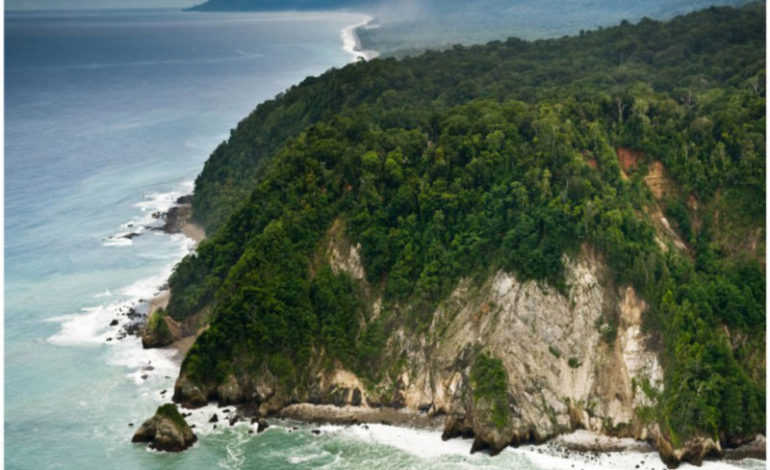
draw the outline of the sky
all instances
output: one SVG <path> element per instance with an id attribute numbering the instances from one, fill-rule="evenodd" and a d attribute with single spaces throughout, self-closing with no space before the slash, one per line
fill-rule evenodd
<path id="1" fill-rule="evenodd" d="M 202 0 L 5 0 L 5 10 L 41 10 L 64 9 L 89 9 L 112 8 L 185 8 L 197 4 L 202 3 Z"/>

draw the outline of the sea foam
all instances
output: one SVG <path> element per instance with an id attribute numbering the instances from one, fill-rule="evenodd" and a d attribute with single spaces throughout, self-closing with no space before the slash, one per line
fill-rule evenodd
<path id="1" fill-rule="evenodd" d="M 365 50 L 361 48 L 360 39 L 356 33 L 356 29 L 368 26 L 374 18 L 366 16 L 364 20 L 358 23 L 347 26 L 341 30 L 341 37 L 344 50 L 353 56 L 352 61 L 358 60 L 360 58 L 366 60 L 370 60 L 379 56 L 379 52 L 372 50 Z"/>
<path id="2" fill-rule="evenodd" d="M 138 236 L 143 234 L 148 229 L 158 229 L 163 225 L 163 221 L 160 215 L 166 212 L 175 205 L 177 200 L 182 196 L 192 193 L 194 185 L 194 181 L 186 181 L 181 184 L 179 189 L 165 192 L 156 192 L 154 191 L 145 193 L 142 200 L 132 205 L 142 212 L 138 215 L 120 226 L 120 232 L 107 237 L 103 241 L 103 245 L 111 247 L 125 247 L 134 245 L 131 235 Z"/>

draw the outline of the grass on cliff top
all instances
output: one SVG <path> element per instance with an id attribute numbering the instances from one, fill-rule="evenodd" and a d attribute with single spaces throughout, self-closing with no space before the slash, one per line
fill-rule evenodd
<path id="1" fill-rule="evenodd" d="M 169 419 L 180 429 L 184 429 L 189 427 L 184 419 L 179 412 L 177 406 L 172 403 L 160 405 L 156 411 L 156 415 L 164 417 Z"/>

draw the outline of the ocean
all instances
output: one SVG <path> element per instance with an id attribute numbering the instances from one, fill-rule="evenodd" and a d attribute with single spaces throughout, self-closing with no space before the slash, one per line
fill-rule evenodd
<path id="1" fill-rule="evenodd" d="M 200 439 L 193 449 L 179 454 L 159 453 L 129 442 L 136 428 L 170 397 L 181 358 L 170 350 L 143 350 L 137 337 L 118 338 L 129 308 L 145 311 L 146 301 L 159 291 L 177 261 L 192 249 L 192 241 L 181 235 L 169 235 L 146 228 L 158 224 L 153 214 L 167 209 L 180 196 L 188 193 L 207 156 L 256 105 L 304 78 L 358 59 L 352 27 L 367 22 L 366 16 L 350 13 L 189 13 L 167 10 L 5 12 L 5 467 L 11 469 L 55 469 L 370 468 L 512 468 L 517 469 L 664 468 L 656 454 L 631 452 L 596 457 L 562 454 L 549 448 L 528 446 L 504 451 L 499 457 L 469 453 L 470 440 L 441 441 L 439 432 L 383 426 L 322 426 L 276 421 L 263 434 L 250 434 L 251 424 L 242 422 L 231 427 L 221 421 L 216 429 L 207 420 L 213 413 L 225 414 L 211 406 L 198 410 L 188 419 Z M 705 468 L 764 468 L 764 463 L 748 459 L 737 464 L 708 463 Z M 132 232 L 140 234 L 131 239 L 121 237 Z"/>

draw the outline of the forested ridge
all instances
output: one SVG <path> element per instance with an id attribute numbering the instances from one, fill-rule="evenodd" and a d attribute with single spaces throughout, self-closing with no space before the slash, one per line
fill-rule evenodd
<path id="1" fill-rule="evenodd" d="M 695 435 L 709 436 L 729 444 L 765 429 L 765 274 L 764 270 L 765 188 L 765 40 L 764 3 L 739 8 L 710 8 L 663 23 L 647 20 L 559 39 L 528 42 L 513 39 L 406 59 L 362 61 L 305 81 L 255 109 L 213 153 L 195 184 L 193 215 L 212 235 L 176 267 L 169 281 L 173 293 L 166 313 L 181 320 L 209 307 L 212 321 L 185 359 L 182 372 L 200 383 L 221 383 L 227 374 L 267 367 L 291 386 L 303 387 L 302 366 L 320 352 L 373 382 L 393 364 L 383 364 L 382 350 L 396 325 L 425 328 L 435 307 L 463 278 L 484 276 L 497 268 L 565 290 L 564 258 L 587 244 L 603 254 L 617 284 L 634 286 L 650 305 L 644 316 L 645 328 L 657 338 L 666 377 L 662 389 L 640 383 L 655 405 L 637 411 L 643 419 L 659 424 L 675 445 Z M 382 315 L 369 318 L 361 285 L 317 260 L 317 251 L 332 223 L 343 220 L 347 237 L 360 246 L 368 283 L 383 294 Z M 666 190 L 654 195 L 644 178 L 655 164 L 665 169 Z M 663 235 L 653 213 L 664 212 L 683 247 Z M 606 342 L 615 341 L 613 318 L 599 326 Z M 500 377 L 492 366 L 487 367 L 473 382 Z M 633 165 L 618 160 L 619 150 L 635 155 Z M 477 384 L 480 390 L 497 390 L 496 383 Z M 479 355 L 482 366 L 495 361 Z"/>

